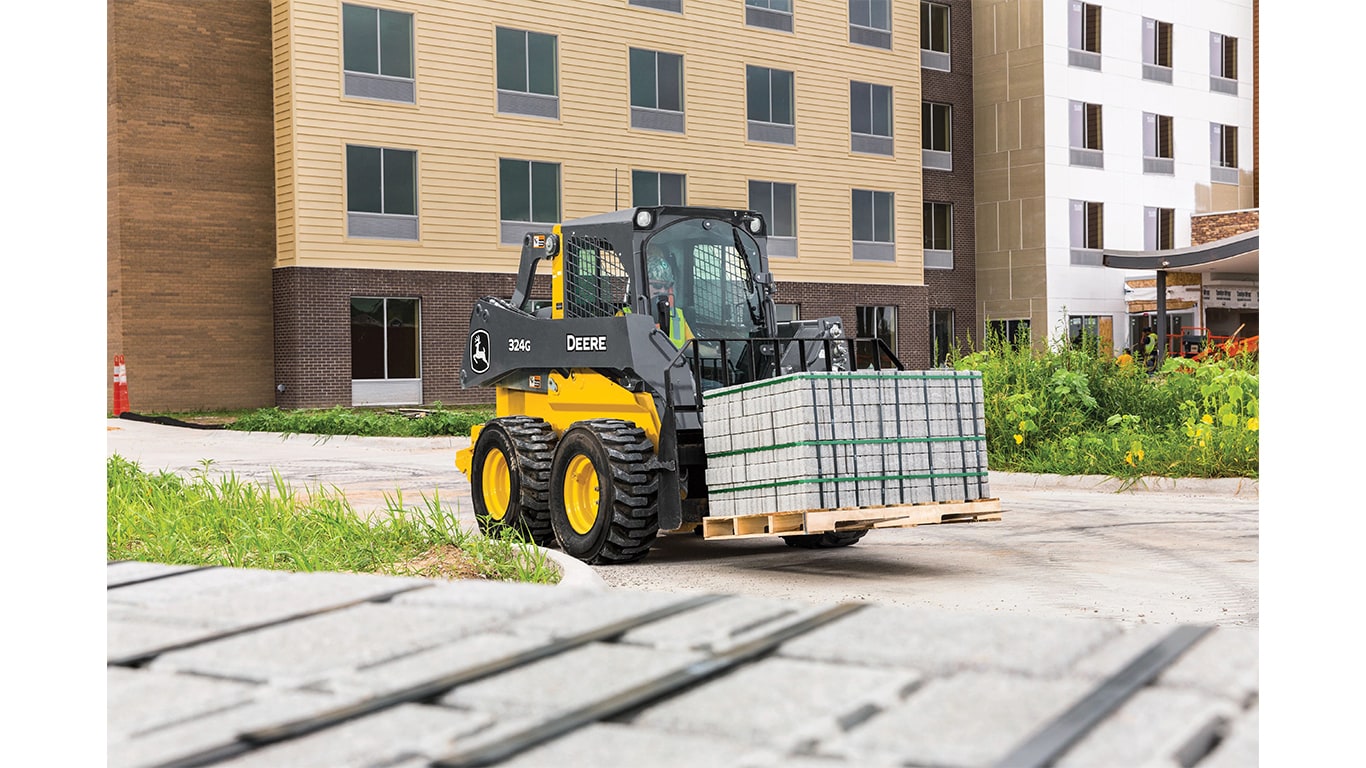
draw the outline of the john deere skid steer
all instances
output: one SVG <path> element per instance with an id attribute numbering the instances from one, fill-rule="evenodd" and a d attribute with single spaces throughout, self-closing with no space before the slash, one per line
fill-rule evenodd
<path id="1" fill-rule="evenodd" d="M 635 208 L 571 221 L 525 237 L 515 289 L 511 298 L 485 297 L 474 304 L 461 374 L 462 387 L 494 387 L 497 417 L 473 431 L 471 446 L 457 454 L 456 464 L 471 481 L 473 505 L 481 530 L 508 526 L 592 564 L 621 563 L 641 559 L 661 532 L 699 532 L 709 537 L 778 535 L 798 547 L 847 546 L 895 515 L 859 513 L 859 499 L 838 496 L 876 478 L 892 477 L 882 455 L 878 472 L 830 477 L 831 496 L 807 494 L 794 503 L 817 505 L 797 512 L 773 506 L 773 493 L 751 502 L 755 489 L 777 476 L 750 460 L 780 458 L 772 449 L 791 451 L 858 448 L 860 437 L 822 439 L 800 431 L 822 428 L 813 402 L 794 410 L 796 441 L 772 433 L 778 418 L 765 420 L 763 444 L 743 449 L 732 431 L 747 422 L 734 414 L 721 423 L 706 417 L 706 410 L 767 408 L 734 399 L 764 395 L 767 384 L 786 383 L 794 391 L 820 393 L 826 421 L 846 421 L 827 392 L 856 390 L 862 379 L 901 375 L 902 365 L 882 340 L 846 338 L 838 317 L 786 322 L 775 321 L 775 284 L 767 264 L 765 220 L 754 211 L 667 206 Z M 549 262 L 552 298 L 548 306 L 533 307 L 531 287 L 540 262 Z M 713 530 L 704 525 L 717 511 L 712 496 L 725 490 L 725 524 Z M 832 511 L 835 503 L 849 511 L 808 523 L 808 513 Z M 977 507 L 965 519 L 991 519 L 992 509 Z M 808 479 L 772 485 L 811 491 Z M 716 469 L 709 485 L 708 456 Z M 845 465 L 860 459 L 846 451 Z"/>

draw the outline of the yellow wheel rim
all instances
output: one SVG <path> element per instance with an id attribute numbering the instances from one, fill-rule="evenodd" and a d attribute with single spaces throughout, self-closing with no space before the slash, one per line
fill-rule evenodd
<path id="1" fill-rule="evenodd" d="M 584 455 L 577 455 L 572 458 L 568 464 L 563 485 L 563 495 L 567 519 L 574 531 L 581 535 L 587 534 L 592 528 L 597 519 L 600 500 L 600 491 L 598 475 L 590 459 Z"/>
<path id="2" fill-rule="evenodd" d="M 497 521 L 501 521 L 506 517 L 511 499 L 511 475 L 508 462 L 504 454 L 496 449 L 491 449 L 485 459 L 481 477 L 485 504 L 490 517 Z"/>

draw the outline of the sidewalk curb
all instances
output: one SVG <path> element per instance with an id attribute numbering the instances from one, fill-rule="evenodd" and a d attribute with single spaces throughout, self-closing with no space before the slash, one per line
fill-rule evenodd
<path id="1" fill-rule="evenodd" d="M 579 560 L 560 551 L 552 549 L 537 547 L 557 568 L 561 574 L 561 579 L 556 586 L 599 591 L 606 591 L 608 587 L 601 577 L 588 565 Z"/>
<path id="2" fill-rule="evenodd" d="M 1174 478 L 1150 476 L 1127 480 L 1105 475 L 1066 475 L 1002 472 L 990 471 L 989 482 L 993 488 L 1069 489 L 1113 493 L 1178 493 L 1208 495 L 1224 495 L 1243 498 L 1259 498 L 1259 480 L 1254 478 Z"/>

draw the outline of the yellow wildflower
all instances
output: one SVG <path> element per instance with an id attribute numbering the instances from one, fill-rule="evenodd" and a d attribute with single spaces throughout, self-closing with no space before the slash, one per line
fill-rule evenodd
<path id="1" fill-rule="evenodd" d="M 1252 417 L 1248 419 L 1246 429 L 1249 431 L 1253 431 L 1255 432 L 1259 430 L 1259 421 L 1257 417 Z"/>
<path id="2" fill-rule="evenodd" d="M 1132 452 L 1126 452 L 1124 459 L 1126 463 L 1131 466 L 1135 466 Z"/>
<path id="3" fill-rule="evenodd" d="M 1013 436 L 1017 444 L 1021 444 L 1024 439 L 1023 435 L 1018 433 Z"/>
<path id="4" fill-rule="evenodd" d="M 1025 431 L 1027 429 L 1025 420 L 1019 423 L 1019 427 L 1021 431 Z"/>
<path id="5" fill-rule="evenodd" d="M 1202 418 L 1202 422 L 1208 425 L 1213 423 L 1213 417 L 1209 414 L 1205 414 Z"/>

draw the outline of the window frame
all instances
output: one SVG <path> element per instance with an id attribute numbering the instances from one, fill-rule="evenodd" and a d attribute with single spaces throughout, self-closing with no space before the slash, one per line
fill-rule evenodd
<path id="1" fill-rule="evenodd" d="M 934 201 L 923 201 L 922 238 L 922 249 L 925 269 L 945 269 L 950 270 L 954 268 L 953 238 L 953 218 L 954 206 L 952 202 Z"/>
<path id="2" fill-rule="evenodd" d="M 1142 79 L 1156 82 L 1173 83 L 1173 24 L 1152 18 L 1144 17 L 1142 21 L 1143 25 L 1142 40 Z"/>
<path id="3" fill-rule="evenodd" d="M 1155 113 L 1144 112 L 1142 129 L 1143 133 L 1143 173 L 1148 174 L 1174 175 L 1174 120 L 1172 116 Z"/>
<path id="4" fill-rule="evenodd" d="M 749 141 L 790 145 L 795 145 L 795 72 L 771 67 L 746 64 L 746 103 L 747 137 Z M 775 104 L 775 96 L 774 79 L 775 75 L 786 75 L 787 121 L 774 120 Z M 766 96 L 767 120 L 756 119 L 753 113 L 755 105 L 755 85 L 757 80 L 763 80 Z"/>
<path id="5" fill-rule="evenodd" d="M 499 25 L 494 28 L 494 62 L 495 90 L 497 97 L 496 111 L 500 114 L 506 114 L 559 119 L 559 72 L 558 35 Z M 552 84 L 550 93 L 532 89 L 532 35 L 541 38 L 548 38 L 550 43 L 550 55 L 549 72 Z M 520 74 L 523 84 L 521 88 L 507 87 L 503 80 L 504 73 L 502 52 L 504 32 L 521 36 L 522 61 Z"/>
<path id="6" fill-rule="evenodd" d="M 1175 208 L 1169 208 L 1145 206 L 1144 213 L 1144 250 L 1149 251 L 1170 250 L 1175 248 Z"/>
<path id="7" fill-rule="evenodd" d="M 1239 165 L 1238 126 L 1216 123 L 1211 123 L 1211 179 L 1213 183 L 1238 184 L 1240 171 Z"/>
<path id="8" fill-rule="evenodd" d="M 930 367 L 938 367 L 946 363 L 950 352 L 955 349 L 955 311 L 951 308 L 929 308 Z M 936 331 L 942 326 L 947 326 L 947 333 L 942 334 L 946 342 L 940 349 L 940 336 Z M 947 322 L 942 322 L 941 318 L 946 316 Z"/>
<path id="9" fill-rule="evenodd" d="M 1102 254 L 1104 247 L 1104 202 L 1071 199 L 1069 203 L 1070 224 L 1069 231 L 1070 263 L 1076 266 L 1102 266 Z"/>
<path id="10" fill-rule="evenodd" d="M 628 50 L 628 98 L 631 128 L 684 134 L 686 125 L 685 68 L 684 54 L 630 46 Z M 668 57 L 677 62 L 677 109 L 660 106 L 661 83 L 660 62 L 661 57 Z M 637 92 L 637 54 L 648 54 L 651 58 L 650 86 L 653 97 L 653 105 L 638 104 L 636 100 L 644 95 Z"/>
<path id="11" fill-rule="evenodd" d="M 1032 345 L 1032 324 L 1030 318 L 986 318 L 983 323 L 984 338 L 989 343 L 994 337 L 999 336 L 1014 349 L 1019 349 Z M 1027 338 L 1020 339 L 1022 330 Z"/>
<path id="12" fill-rule="evenodd" d="M 563 203 L 563 166 L 559 162 L 536 160 L 525 158 L 499 156 L 498 161 L 498 189 L 500 234 L 498 244 L 520 246 L 528 232 L 546 231 L 562 221 Z M 554 215 L 537 218 L 537 209 L 544 210 L 544 204 L 538 205 L 536 195 L 536 173 L 538 169 L 544 171 L 549 168 L 554 170 L 555 188 Z M 522 190 L 526 196 L 525 204 L 528 219 L 507 218 L 508 195 Z M 524 189 L 512 190 L 508 188 L 508 179 L 514 175 L 504 164 L 526 163 L 526 185 Z"/>
<path id="13" fill-rule="evenodd" d="M 790 33 L 793 32 L 794 14 L 793 0 L 745 0 L 745 22 L 747 26 Z M 786 5 L 786 10 L 772 7 L 779 3 Z"/>
<path id="14" fill-rule="evenodd" d="M 923 100 L 921 133 L 922 143 L 922 167 L 926 170 L 953 171 L 953 105 L 949 103 Z M 941 123 L 943 131 L 939 130 Z"/>
<path id="15" fill-rule="evenodd" d="M 1069 100 L 1069 164 L 1075 166 L 1104 169 L 1103 124 L 1103 105 L 1089 102 Z"/>
<path id="16" fill-rule="evenodd" d="M 794 258 L 798 256 L 797 245 L 798 234 L 797 215 L 797 184 L 767 180 L 749 179 L 747 183 L 749 208 L 763 214 L 767 225 L 768 254 L 772 257 Z M 788 190 L 788 201 L 785 207 L 787 216 L 778 216 L 779 206 L 778 191 L 780 187 Z"/>
<path id="17" fill-rule="evenodd" d="M 891 0 L 849 0 L 846 6 L 848 18 L 849 43 L 886 50 L 892 50 L 892 21 Z M 885 26 L 877 26 L 877 21 L 873 17 L 875 4 L 881 4 L 885 10 Z M 856 21 L 856 5 L 867 9 L 866 24 L 862 17 Z"/>
<path id="18" fill-rule="evenodd" d="M 952 44 L 952 8 L 942 3 L 920 0 L 920 29 L 921 37 L 920 44 L 922 68 L 951 72 Z M 935 38 L 942 36 L 943 50 L 935 47 L 926 47 L 927 37 L 931 46 L 934 46 Z M 942 20 L 942 24 L 936 23 L 936 13 Z"/>
<path id="19" fill-rule="evenodd" d="M 354 295 L 347 298 L 351 319 L 348 326 L 350 338 L 351 382 L 367 382 L 420 381 L 422 377 L 422 323 L 421 296 L 390 296 Z M 379 377 L 357 377 L 356 342 L 354 330 L 357 326 L 355 319 L 357 310 L 355 302 L 362 301 L 381 301 L 382 327 L 385 331 L 381 336 L 382 347 L 381 352 L 383 375 Z M 413 307 L 413 358 L 412 363 L 414 376 L 401 376 L 389 375 L 393 356 L 390 352 L 391 333 L 390 314 L 389 308 L 390 302 L 411 302 Z"/>
<path id="20" fill-rule="evenodd" d="M 855 338 L 878 338 L 883 340 L 893 355 L 898 353 L 897 341 L 898 337 L 898 305 L 855 305 Z M 856 370 L 871 366 L 871 349 L 864 345 L 857 345 L 854 366 Z M 886 322 L 889 315 L 891 322 Z"/>
<path id="21" fill-rule="evenodd" d="M 1210 91 L 1236 96 L 1238 92 L 1238 73 L 1240 65 L 1238 53 L 1238 38 L 1217 32 L 1210 31 L 1210 68 L 1209 75 Z"/>
<path id="22" fill-rule="evenodd" d="M 631 191 L 633 207 L 654 207 L 664 205 L 686 206 L 687 192 L 687 174 L 643 169 L 631 169 Z M 655 200 L 651 202 L 644 202 L 637 196 L 640 192 L 638 178 L 652 174 L 655 179 Z M 682 199 L 678 202 L 663 202 L 663 182 L 666 176 L 670 179 L 677 178 Z"/>
<path id="23" fill-rule="evenodd" d="M 1101 70 L 1102 40 L 1102 7 L 1097 4 L 1082 2 L 1078 0 L 1069 0 L 1068 27 L 1068 38 L 1069 66 L 1073 66 L 1097 71 Z"/>
<path id="24" fill-rule="evenodd" d="M 355 3 L 341 3 L 342 92 L 344 97 L 408 104 L 415 104 L 416 62 L 416 34 L 414 13 Z M 356 11 L 374 11 L 374 71 L 347 65 L 353 48 L 349 43 L 348 32 L 355 16 L 348 13 L 348 9 Z M 385 73 L 385 36 L 383 19 L 387 17 L 402 17 L 406 22 L 406 74 Z M 353 60 L 349 64 L 360 65 Z"/>
<path id="25" fill-rule="evenodd" d="M 895 96 L 892 86 L 850 79 L 850 123 L 851 151 L 866 154 L 890 156 L 894 154 L 895 116 L 894 110 Z M 877 102 L 880 96 L 885 94 L 885 120 L 878 121 Z M 866 117 L 868 132 L 857 130 L 859 117 Z M 866 89 L 866 115 L 861 103 L 863 94 L 859 93 L 860 88 Z M 885 133 L 877 132 L 885 126 Z M 875 125 L 880 122 L 884 125 Z"/>
<path id="26" fill-rule="evenodd" d="M 894 191 L 853 188 L 851 192 L 851 231 L 852 253 L 854 260 L 894 261 L 896 257 L 896 195 Z M 865 227 L 860 221 L 860 196 L 866 196 L 866 210 L 868 221 Z M 880 229 L 886 232 L 887 239 L 878 238 Z M 859 234 L 869 234 L 871 238 L 860 238 Z"/>
<path id="27" fill-rule="evenodd" d="M 347 144 L 343 146 L 345 206 L 347 237 L 365 239 L 420 240 L 420 158 L 418 150 L 413 150 L 362 144 Z M 411 212 L 404 212 L 390 205 L 391 193 L 399 191 L 390 187 L 391 182 L 400 181 L 386 170 L 390 159 L 396 160 L 400 157 L 408 158 L 406 165 L 411 166 Z M 378 211 L 361 206 L 363 197 L 357 193 L 363 184 L 372 180 L 359 178 L 357 174 L 369 171 L 369 163 L 362 164 L 360 154 L 364 150 L 377 152 L 377 163 L 373 165 L 379 200 Z"/>

